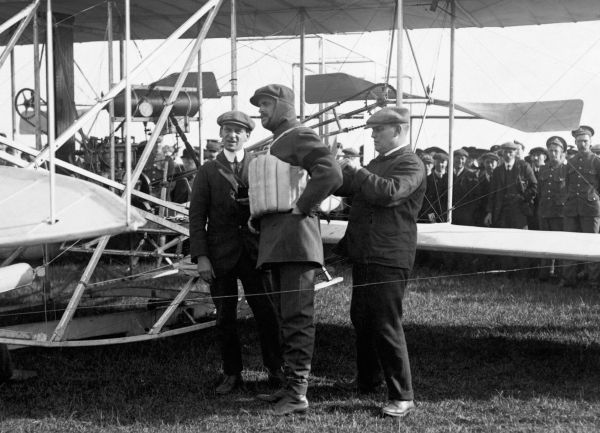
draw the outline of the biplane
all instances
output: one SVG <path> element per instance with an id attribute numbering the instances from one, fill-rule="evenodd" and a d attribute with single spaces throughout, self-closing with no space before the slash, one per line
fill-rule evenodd
<path id="1" fill-rule="evenodd" d="M 9 66 L 6 62 L 17 45 L 32 45 L 34 56 L 33 85 L 17 92 L 14 85 L 16 71 L 11 67 L 11 105 L 36 138 L 33 146 L 22 143 L 15 135 L 0 138 L 0 158 L 14 167 L 0 169 L 3 210 L 0 220 L 0 247 L 7 251 L 1 269 L 8 277 L 0 312 L 17 320 L 0 324 L 0 343 L 28 346 L 56 347 L 109 344 L 156 339 L 212 326 L 206 319 L 212 309 L 205 285 L 184 265 L 184 243 L 189 234 L 185 221 L 189 211 L 185 204 L 169 201 L 164 185 L 176 179 L 168 160 L 156 161 L 157 147 L 164 134 L 174 130 L 186 148 L 194 151 L 186 132 L 197 126 L 201 152 L 195 163 L 201 163 L 205 99 L 229 97 L 234 110 L 238 105 L 237 39 L 244 37 L 294 37 L 300 40 L 300 117 L 310 127 L 336 126 L 336 131 L 320 129 L 327 136 L 339 136 L 362 126 L 344 123 L 388 104 L 435 104 L 449 108 L 448 120 L 453 126 L 455 110 L 526 131 L 563 131 L 577 127 L 582 109 L 581 100 L 541 101 L 505 104 L 457 103 L 451 90 L 449 100 L 435 100 L 427 90 L 417 96 L 403 92 L 403 33 L 406 29 L 484 27 L 600 20 L 600 9 L 595 0 L 498 2 L 490 0 L 419 1 L 415 0 L 298 0 L 292 5 L 284 0 L 215 0 L 199 1 L 127 0 L 122 1 L 66 0 L 1 1 L 0 34 L 4 48 L 0 56 L 0 68 Z M 418 248 L 446 251 L 473 252 L 591 260 L 600 260 L 600 247 L 587 235 L 570 233 L 544 234 L 433 224 L 419 227 Z M 308 35 L 390 30 L 394 36 L 396 56 L 396 81 L 390 84 L 391 52 L 385 82 L 379 83 L 340 73 L 305 76 L 305 41 Z M 30 294 L 19 292 L 35 277 L 42 279 L 52 258 L 44 246 L 44 262 L 34 270 L 26 266 L 10 268 L 27 246 L 57 244 L 59 253 L 72 250 L 91 257 L 73 289 L 57 308 L 52 291 L 43 293 L 41 306 L 23 308 Z M 74 43 L 90 43 L 105 42 L 108 65 L 107 86 L 90 107 L 75 106 Z M 202 48 L 207 38 L 229 38 L 231 42 L 231 90 L 221 92 L 212 73 L 203 71 Z M 144 85 L 132 83 L 179 38 L 191 40 L 181 72 Z M 93 277 L 103 256 L 128 256 L 132 263 L 141 258 L 154 260 L 155 266 L 147 271 L 100 280 Z M 157 47 L 133 66 L 130 58 L 134 40 L 158 39 Z M 344 221 L 322 222 L 324 242 L 333 242 L 343 234 Z M 126 248 L 111 247 L 111 236 L 130 232 L 143 235 L 137 244 Z M 99 117 L 109 115 L 101 139 L 85 132 Z M 141 144 L 131 140 L 133 124 L 143 124 L 148 136 Z M 350 101 L 361 105 L 348 113 L 338 113 L 339 107 Z M 145 283 L 167 277 L 170 289 Z M 320 287 L 340 282 L 325 272 Z M 319 105 L 314 114 L 305 114 L 305 104 Z M 255 151 L 269 142 L 265 138 L 249 147 Z M 43 78 L 48 85 L 43 99 Z M 452 132 L 448 146 L 452 156 Z M 15 156 L 12 151 L 19 151 L 25 158 Z"/>

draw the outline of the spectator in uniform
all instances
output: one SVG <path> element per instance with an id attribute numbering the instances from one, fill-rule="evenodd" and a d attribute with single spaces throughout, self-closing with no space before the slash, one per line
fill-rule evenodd
<path id="1" fill-rule="evenodd" d="M 598 192 L 600 185 L 600 158 L 591 152 L 591 138 L 595 133 L 591 127 L 582 125 L 572 132 L 578 151 L 567 163 L 566 185 L 567 191 L 566 203 L 564 209 L 564 230 L 571 232 L 598 233 L 600 225 L 600 197 Z M 576 266 L 569 266 L 564 269 L 563 278 L 563 286 L 574 286 L 576 282 Z M 593 286 L 597 286 L 600 272 L 599 266 L 594 263 L 586 266 L 589 280 Z"/>
<path id="2" fill-rule="evenodd" d="M 324 258 L 319 219 L 315 211 L 322 201 L 340 187 L 342 180 L 341 170 L 333 154 L 312 129 L 299 124 L 294 107 L 294 93 L 290 88 L 276 83 L 257 89 L 249 101 L 259 109 L 262 126 L 274 133 L 274 142 L 270 148 L 270 154 L 291 165 L 305 169 L 310 175 L 305 188 L 296 201 L 292 212 L 278 213 L 268 213 L 259 218 L 260 231 L 258 265 L 269 268 L 271 273 L 271 289 L 281 328 L 282 344 L 282 354 L 285 366 L 286 386 L 272 394 L 259 394 L 257 398 L 274 404 L 271 414 L 278 415 L 305 412 L 309 405 L 306 397 L 314 345 L 315 328 L 313 323 L 314 307 L 314 283 L 315 269 L 323 265 Z"/>
<path id="3" fill-rule="evenodd" d="M 564 157 L 567 147 L 566 141 L 561 136 L 552 136 L 546 142 L 548 158 L 546 164 L 541 167 L 538 174 L 538 194 L 539 200 L 538 204 L 539 224 L 539 229 L 546 231 L 563 231 L 563 212 L 566 199 L 566 180 L 567 168 Z M 540 265 L 539 279 L 545 281 L 549 279 L 552 266 L 552 260 L 542 259 Z"/>
<path id="4" fill-rule="evenodd" d="M 194 183 L 190 203 L 190 254 L 201 278 L 210 283 L 210 289 L 216 309 L 216 324 L 223 368 L 223 377 L 216 389 L 217 394 L 228 394 L 242 385 L 242 357 L 236 322 L 238 298 L 238 277 L 242 283 L 247 300 L 257 324 L 263 361 L 272 383 L 282 380 L 279 329 L 276 313 L 265 287 L 262 274 L 256 267 L 257 261 L 258 237 L 251 233 L 247 225 L 250 214 L 248 199 L 248 167 L 252 157 L 243 150 L 255 123 L 247 114 L 239 111 L 228 111 L 216 118 L 225 147 L 214 160 L 207 161 L 199 168 Z"/>

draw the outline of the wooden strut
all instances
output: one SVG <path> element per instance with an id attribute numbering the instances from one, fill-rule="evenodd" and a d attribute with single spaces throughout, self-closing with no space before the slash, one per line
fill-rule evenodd
<path id="1" fill-rule="evenodd" d="M 153 326 L 148 333 L 150 335 L 154 335 L 159 334 L 161 330 L 177 309 L 179 306 L 185 299 L 192 288 L 200 278 L 199 275 L 195 277 L 191 277 L 183 288 L 173 300 L 169 306 L 162 315 Z"/>

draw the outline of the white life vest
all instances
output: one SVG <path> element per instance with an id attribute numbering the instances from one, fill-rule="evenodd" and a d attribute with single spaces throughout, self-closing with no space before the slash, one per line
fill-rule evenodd
<path id="1" fill-rule="evenodd" d="M 297 200 L 305 189 L 308 179 L 308 172 L 301 167 L 294 166 L 281 160 L 267 152 L 259 155 L 250 162 L 248 175 L 249 181 L 249 200 L 251 217 L 256 218 L 268 213 L 288 212 L 294 208 Z M 324 212 L 329 212 L 339 206 L 341 200 L 336 197 L 330 196 L 322 202 L 320 209 Z M 271 145 L 280 138 L 299 127 L 295 127 L 286 131 L 274 141 Z"/>

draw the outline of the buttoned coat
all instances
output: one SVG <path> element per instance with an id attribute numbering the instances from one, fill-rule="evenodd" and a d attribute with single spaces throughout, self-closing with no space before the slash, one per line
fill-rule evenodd
<path id="1" fill-rule="evenodd" d="M 555 163 L 549 162 L 540 168 L 538 176 L 538 214 L 540 218 L 559 218 L 563 216 L 564 207 L 566 202 L 566 197 L 567 193 L 566 184 L 567 167 L 563 162 Z"/>
<path id="2" fill-rule="evenodd" d="M 515 187 L 519 196 L 513 203 L 510 211 L 520 212 L 525 216 L 531 215 L 532 211 L 531 207 L 537 191 L 537 182 L 531 166 L 527 162 L 517 159 L 514 162 L 513 170 L 517 170 L 516 177 Z M 505 165 L 501 164 L 493 171 L 490 188 L 490 193 L 487 208 L 487 212 L 492 212 L 492 220 L 495 225 L 500 218 L 508 188 L 513 185 L 508 185 L 507 171 Z"/>
<path id="3" fill-rule="evenodd" d="M 256 257 L 258 245 L 258 237 L 249 232 L 247 224 L 250 214 L 247 197 L 248 167 L 252 155 L 246 153 L 242 162 L 241 175 L 235 176 L 225 155 L 221 151 L 216 159 L 205 163 L 200 167 L 194 181 L 190 203 L 190 254 L 194 262 L 198 256 L 208 256 L 217 276 L 225 274 L 236 265 L 241 254 L 245 251 Z"/>
<path id="4" fill-rule="evenodd" d="M 353 263 L 360 264 L 372 263 L 397 268 L 412 269 L 416 249 L 417 231 L 417 218 L 425 194 L 426 184 L 425 167 L 420 159 L 407 146 L 387 156 L 381 155 L 374 159 L 365 167 L 355 172 L 349 168 L 344 168 L 344 184 L 335 195 L 353 196 L 353 202 L 345 235 L 335 248 L 335 252 L 350 259 Z"/>
<path id="5" fill-rule="evenodd" d="M 598 193 L 600 184 L 600 158 L 591 152 L 579 152 L 567 161 L 567 173 L 566 178 L 567 198 L 564 210 L 564 216 L 600 216 L 600 198 Z"/>

